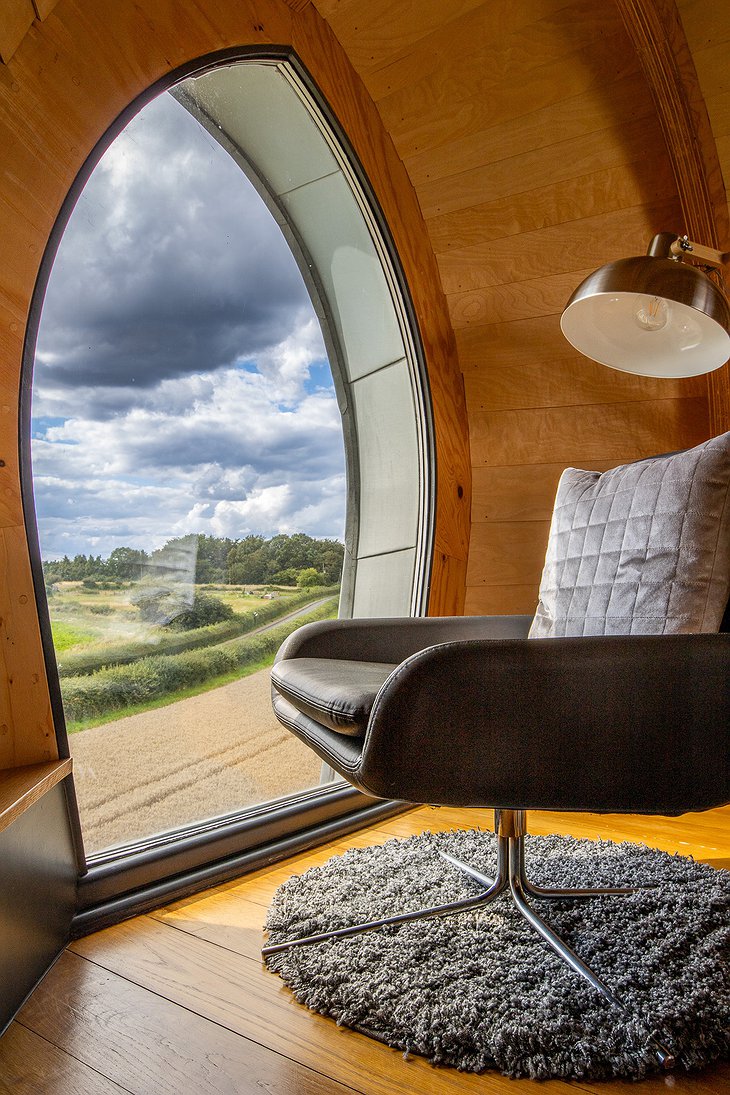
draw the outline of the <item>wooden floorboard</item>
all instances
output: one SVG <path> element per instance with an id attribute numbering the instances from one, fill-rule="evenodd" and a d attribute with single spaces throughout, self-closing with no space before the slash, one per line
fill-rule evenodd
<path id="1" fill-rule="evenodd" d="M 568 1095 L 616 1095 L 629 1089 L 627 1084 L 512 1081 L 494 1073 L 475 1075 L 434 1068 L 418 1057 L 405 1060 L 401 1053 L 343 1028 L 297 1004 L 282 982 L 264 968 L 259 958 L 266 907 L 280 882 L 347 849 L 421 832 L 489 825 L 489 813 L 424 807 L 377 823 L 374 827 L 75 942 L 36 990 L 0 1043 L 0 1095 L 110 1095 L 126 1091 L 138 1095 L 263 1095 L 346 1095 L 349 1091 L 370 1095 L 456 1095 L 460 1093 Z M 529 815 L 531 833 L 561 832 L 583 837 L 638 841 L 730 868 L 730 808 L 675 819 L 535 813 Z M 640 1095 L 719 1095 L 730 1090 L 730 1063 L 695 1074 L 680 1071 L 641 1082 Z"/>

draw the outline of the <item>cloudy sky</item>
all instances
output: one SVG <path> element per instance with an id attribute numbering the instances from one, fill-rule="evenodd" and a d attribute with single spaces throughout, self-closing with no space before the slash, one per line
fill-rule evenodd
<path id="1" fill-rule="evenodd" d="M 343 538 L 345 486 L 341 423 L 319 327 L 298 270 L 278 227 L 238 167 L 173 98 L 166 94 L 147 106 L 107 150 L 80 198 L 59 249 L 44 305 L 36 358 L 33 401 L 33 469 L 42 552 L 47 559 L 80 553 L 106 554 L 121 545 L 153 550 L 170 538 L 192 532 L 239 538 L 251 533 L 307 532 L 311 535 Z"/>

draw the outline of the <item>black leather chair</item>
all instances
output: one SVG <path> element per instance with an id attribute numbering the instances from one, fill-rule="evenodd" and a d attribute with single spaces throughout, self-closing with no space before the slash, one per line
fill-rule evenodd
<path id="1" fill-rule="evenodd" d="M 630 890 L 543 890 L 528 882 L 524 862 L 525 813 L 530 809 L 674 815 L 716 807 L 730 802 L 730 613 L 726 612 L 720 633 L 609 635 L 527 639 L 532 617 L 364 619 L 320 622 L 302 627 L 283 643 L 272 670 L 273 704 L 278 719 L 348 781 L 369 795 L 417 803 L 494 809 L 498 848 L 497 876 L 490 879 L 455 859 L 449 861 L 483 886 L 475 896 L 446 905 L 265 947 L 263 955 L 426 916 L 446 915 L 489 902 L 507 890 L 521 912 L 555 952 L 618 1008 L 624 1007 L 611 990 L 553 931 L 532 907 L 527 898 L 587 897 Z M 674 1063 L 670 1050 L 654 1038 L 653 1049 L 665 1068 Z"/>

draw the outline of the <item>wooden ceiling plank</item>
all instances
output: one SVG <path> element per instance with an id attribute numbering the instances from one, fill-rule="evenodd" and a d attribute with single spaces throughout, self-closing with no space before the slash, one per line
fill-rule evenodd
<path id="1" fill-rule="evenodd" d="M 33 0 L 33 5 L 37 17 L 41 20 L 45 20 L 51 13 L 58 2 L 58 0 Z"/>
<path id="2" fill-rule="evenodd" d="M 404 160 L 414 185 L 420 185 L 454 173 L 458 173 L 554 144 L 558 133 L 562 141 L 618 127 L 637 119 L 654 115 L 654 106 L 643 76 L 638 72 L 611 85 L 609 97 L 606 85 L 567 99 L 563 99 L 521 116 L 514 117 L 488 128 L 425 151 Z"/>
<path id="3" fill-rule="evenodd" d="M 398 90 L 378 100 L 379 111 L 389 125 L 417 114 L 425 102 L 440 102 L 453 111 L 493 88 L 519 83 L 533 70 L 561 62 L 564 68 L 574 67 L 573 59 L 585 61 L 586 50 L 596 59 L 605 51 L 605 44 L 617 38 L 625 45 L 625 34 L 614 9 L 609 5 L 597 5 L 591 0 L 574 0 L 573 4 L 548 12 L 547 16 L 525 25 L 524 19 L 516 20 L 517 28 L 509 33 L 495 33 L 492 23 L 492 4 L 481 11 L 481 32 L 459 33 L 452 23 L 452 33 L 435 56 L 433 50 L 415 52 L 411 61 L 412 77 Z M 498 7 L 503 8 L 509 0 L 499 0 Z M 512 5 L 522 11 L 521 5 Z"/>
<path id="4" fill-rule="evenodd" d="M 510 195 L 429 219 L 427 225 L 435 253 L 439 255 L 454 249 L 465 248 L 496 239 L 635 206 L 657 202 L 673 191 L 672 171 L 665 156 L 654 163 L 641 153 L 635 161 L 615 167 L 540 187 L 517 196 Z"/>
<path id="5" fill-rule="evenodd" d="M 537 53 L 531 65 L 514 64 L 498 78 L 494 72 L 477 69 L 469 81 L 463 72 L 450 79 L 444 74 L 437 73 L 432 80 L 412 86 L 401 94 L 382 101 L 378 104 L 380 112 L 402 158 L 407 159 L 424 150 L 448 143 L 500 123 L 585 92 L 591 88 L 610 84 L 637 71 L 638 66 L 622 32 L 607 38 L 599 38 L 596 45 L 547 62 Z"/>
<path id="6" fill-rule="evenodd" d="M 707 102 L 708 112 L 712 121 L 712 126 L 716 139 L 730 134 L 730 89 L 707 98 Z"/>
<path id="7" fill-rule="evenodd" d="M 437 257 L 444 291 L 448 294 L 500 284 L 505 281 L 516 282 L 553 274 L 565 273 L 596 261 L 598 265 L 625 257 L 630 254 L 643 255 L 652 236 L 662 230 L 671 230 L 677 203 L 665 201 L 657 204 L 622 209 L 517 235 L 503 237 L 463 249 L 455 249 Z"/>
<path id="8" fill-rule="evenodd" d="M 465 292 L 446 297 L 454 329 L 471 325 L 480 326 L 512 320 L 521 320 L 539 316 L 561 314 L 567 301 L 578 284 L 592 272 L 595 266 L 580 271 L 511 284 L 504 284 L 496 287 Z"/>
<path id="9" fill-rule="evenodd" d="M 666 153 L 661 135 L 643 119 L 617 130 L 607 130 L 557 143 L 547 148 L 534 150 L 512 158 L 422 185 L 418 190 L 422 211 L 427 219 L 452 211 L 482 204 L 486 199 L 493 200 L 531 191 L 538 180 L 542 186 L 563 182 L 624 164 L 632 164 L 643 155 L 659 163 Z"/>
<path id="10" fill-rule="evenodd" d="M 362 75 L 370 94 L 376 102 L 433 75 L 440 66 L 465 63 L 465 44 L 468 44 L 469 57 L 475 52 L 495 48 L 495 43 L 504 43 L 504 48 L 509 48 L 516 32 L 543 18 L 572 5 L 576 0 L 533 0 L 517 4 L 508 0 L 492 0 L 488 7 L 481 5 L 456 19 L 452 19 L 386 61 L 363 70 Z"/>
<path id="11" fill-rule="evenodd" d="M 346 49 L 351 62 L 358 71 L 381 64 L 384 60 L 412 47 L 433 32 L 449 25 L 469 11 L 483 6 L 484 0 L 419 0 L 409 0 L 394 4 L 392 0 L 369 0 L 366 6 L 360 0 L 345 0 L 338 3 L 331 0 L 314 0 L 314 6 L 327 21 Z"/>
<path id="12" fill-rule="evenodd" d="M 35 13 L 31 0 L 0 0 L 0 61 L 5 64 L 10 61 L 34 21 Z"/>

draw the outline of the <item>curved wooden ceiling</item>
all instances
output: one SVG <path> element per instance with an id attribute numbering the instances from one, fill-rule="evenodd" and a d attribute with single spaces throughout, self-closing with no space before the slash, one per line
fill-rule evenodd
<path id="1" fill-rule="evenodd" d="M 96 140 L 135 96 L 175 66 L 212 49 L 251 43 L 293 44 L 315 76 L 363 160 L 389 220 L 411 284 L 431 370 L 439 444 L 438 536 L 431 607 L 438 611 L 496 612 L 530 612 L 534 606 L 556 480 L 565 464 L 601 468 L 656 452 L 688 446 L 729 425 L 722 384 L 705 380 L 659 381 L 612 372 L 577 355 L 559 334 L 559 312 L 578 281 L 605 261 L 642 252 L 656 230 L 694 231 L 684 186 L 658 86 L 668 71 L 686 98 L 696 164 L 709 186 L 710 215 L 720 236 L 728 232 L 723 177 L 730 171 L 730 94 L 724 57 L 730 38 L 730 8 L 708 0 L 621 0 L 600 5 L 593 0 L 313 0 L 113 0 L 2 0 L 0 25 L 0 225 L 4 246 L 0 267 L 0 374 L 5 472 L 0 511 L 5 577 L 0 612 L 17 646 L 5 648 L 7 686 L 1 698 L 9 746 L 0 745 L 0 765 L 42 760 L 49 753 L 50 722 L 19 510 L 15 413 L 24 327 L 42 250 L 69 185 Z M 636 29 L 648 9 L 673 47 L 657 64 L 646 53 Z M 468 526 L 470 464 L 472 486 L 471 533 Z M 29 718 L 35 729 L 11 732 Z"/>

